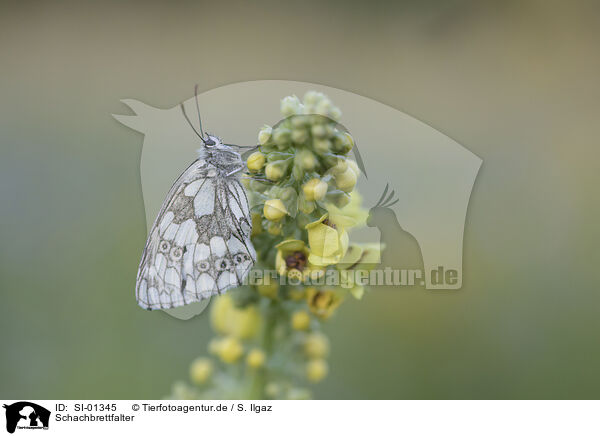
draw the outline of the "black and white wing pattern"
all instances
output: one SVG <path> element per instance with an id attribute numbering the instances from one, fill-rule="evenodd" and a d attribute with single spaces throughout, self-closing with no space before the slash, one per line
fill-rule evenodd
<path id="1" fill-rule="evenodd" d="M 141 307 L 149 310 L 168 309 L 199 301 L 221 293 L 232 287 L 240 286 L 256 260 L 256 253 L 250 241 L 251 220 L 246 193 L 239 179 L 234 176 L 225 176 L 211 164 L 199 158 L 178 178 L 169 192 L 149 235 L 138 270 L 136 285 L 136 299 Z"/>

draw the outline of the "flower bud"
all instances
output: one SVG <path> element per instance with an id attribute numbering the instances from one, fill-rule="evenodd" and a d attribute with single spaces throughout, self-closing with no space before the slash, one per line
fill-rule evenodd
<path id="1" fill-rule="evenodd" d="M 295 115 L 290 118 L 290 121 L 293 128 L 301 128 L 306 126 L 309 122 L 310 121 L 308 116 L 306 115 L 300 114 L 302 115 Z"/>
<path id="2" fill-rule="evenodd" d="M 307 105 L 317 105 L 325 96 L 321 92 L 315 91 L 308 91 L 304 96 L 304 103 Z"/>
<path id="3" fill-rule="evenodd" d="M 317 138 L 323 138 L 327 136 L 327 130 L 324 124 L 316 124 L 311 127 L 311 129 L 312 135 Z"/>
<path id="4" fill-rule="evenodd" d="M 284 217 L 287 213 L 286 207 L 280 199 L 271 199 L 266 201 L 263 209 L 263 213 L 266 218 L 271 221 L 277 221 Z"/>
<path id="5" fill-rule="evenodd" d="M 266 158 L 264 154 L 258 151 L 253 153 L 248 157 L 247 161 L 247 165 L 248 169 L 252 172 L 257 172 L 261 170 L 265 164 Z"/>
<path id="6" fill-rule="evenodd" d="M 277 181 L 282 178 L 285 172 L 284 169 L 281 164 L 278 163 L 279 161 L 275 162 L 268 163 L 265 169 L 265 174 L 268 179 L 272 181 Z"/>
<path id="7" fill-rule="evenodd" d="M 299 211 L 306 215 L 310 214 L 315 210 L 316 206 L 314 202 L 315 201 L 310 201 L 304 196 L 300 196 L 298 199 L 298 207 Z M 299 228 L 304 229 L 304 226 L 300 224 L 301 219 L 300 217 L 302 216 L 298 216 L 297 215 L 296 220 L 299 226 Z M 304 223 L 307 224 L 308 222 Z"/>
<path id="8" fill-rule="evenodd" d="M 339 153 L 345 154 L 349 152 L 354 146 L 354 139 L 347 131 L 342 133 L 338 133 L 336 134 L 333 142 L 335 151 Z"/>
<path id="9" fill-rule="evenodd" d="M 320 381 L 325 378 L 328 372 L 328 366 L 327 362 L 323 359 L 313 359 L 308 362 L 306 369 L 306 375 L 307 379 L 311 382 L 316 383 Z"/>
<path id="10" fill-rule="evenodd" d="M 350 192 L 356 184 L 357 180 L 357 176 L 355 172 L 351 168 L 347 168 L 344 172 L 335 176 L 336 185 L 340 189 L 346 192 Z"/>
<path id="11" fill-rule="evenodd" d="M 326 336 L 319 332 L 315 332 L 308 335 L 304 343 L 304 351 L 307 356 L 311 358 L 320 358 L 324 357 L 328 354 L 329 350 L 329 342 Z"/>
<path id="12" fill-rule="evenodd" d="M 303 186 L 303 191 L 305 198 L 309 201 L 318 201 L 322 200 L 325 196 L 327 192 L 328 187 L 327 183 L 318 178 L 314 178 L 306 182 Z"/>
<path id="13" fill-rule="evenodd" d="M 279 126 L 273 131 L 272 135 L 274 142 L 279 146 L 287 147 L 289 144 L 291 138 L 291 134 L 290 130 L 283 126 Z"/>
<path id="14" fill-rule="evenodd" d="M 223 362 L 230 364 L 235 362 L 242 356 L 243 352 L 243 348 L 240 342 L 233 336 L 230 336 L 223 339 L 220 347 L 219 348 L 219 356 Z"/>
<path id="15" fill-rule="evenodd" d="M 292 328 L 296 330 L 303 331 L 308 330 L 310 323 L 310 315 L 305 311 L 301 310 L 293 313 L 291 320 Z"/>
<path id="16" fill-rule="evenodd" d="M 342 114 L 341 110 L 337 107 L 336 108 L 335 106 L 330 109 L 329 115 L 332 119 L 337 121 L 341 118 Z"/>
<path id="17" fill-rule="evenodd" d="M 333 107 L 330 100 L 329 99 L 325 97 L 316 105 L 315 112 L 316 113 L 323 116 L 329 116 L 330 112 L 331 111 Z"/>
<path id="18" fill-rule="evenodd" d="M 248 354 L 246 360 L 247 365 L 251 368 L 256 369 L 260 368 L 264 365 L 266 358 L 265 353 L 261 350 L 257 348 L 253 348 Z"/>
<path id="19" fill-rule="evenodd" d="M 336 175 L 344 173 L 348 168 L 348 164 L 344 158 L 335 158 L 335 163 L 330 169 L 333 174 Z"/>
<path id="20" fill-rule="evenodd" d="M 260 145 L 264 145 L 270 140 L 272 132 L 272 128 L 269 126 L 265 125 L 259 132 L 258 137 L 258 142 Z"/>
<path id="21" fill-rule="evenodd" d="M 291 199 L 295 199 L 296 195 L 296 191 L 293 187 L 289 186 L 282 189 L 279 194 L 279 198 L 283 201 L 286 202 L 290 200 Z"/>
<path id="22" fill-rule="evenodd" d="M 281 100 L 280 109 L 281 113 L 284 117 L 288 117 L 297 114 L 302 113 L 302 105 L 297 97 L 294 95 L 292 96 L 287 96 Z"/>
<path id="23" fill-rule="evenodd" d="M 295 162 L 302 170 L 307 171 L 311 171 L 315 168 L 317 164 L 317 160 L 315 156 L 309 149 L 304 149 L 297 152 L 295 159 Z"/>
<path id="24" fill-rule="evenodd" d="M 214 338 L 209 342 L 208 347 L 208 352 L 213 355 L 218 355 L 221 345 L 221 340 L 217 339 L 218 338 Z"/>
<path id="25" fill-rule="evenodd" d="M 305 128 L 296 128 L 292 130 L 291 138 L 292 140 L 295 144 L 304 144 L 308 139 L 308 133 Z"/>
<path id="26" fill-rule="evenodd" d="M 207 358 L 201 357 L 193 361 L 190 367 L 190 378 L 192 382 L 199 385 L 204 383 L 208 380 L 211 375 L 213 371 L 213 366 L 211 360 Z"/>
<path id="27" fill-rule="evenodd" d="M 313 146 L 315 151 L 320 154 L 325 154 L 330 152 L 331 148 L 331 141 L 328 139 L 322 138 L 320 139 L 315 139 L 313 142 Z"/>
<path id="28" fill-rule="evenodd" d="M 308 115 L 306 115 L 309 120 L 311 125 L 317 125 L 319 124 L 327 126 L 327 125 L 330 121 L 328 118 L 314 113 L 314 108 L 311 108 L 311 110 Z"/>
<path id="29" fill-rule="evenodd" d="M 347 160 L 348 167 L 352 169 L 358 177 L 360 176 L 361 172 L 357 164 L 354 160 L 350 159 Z"/>

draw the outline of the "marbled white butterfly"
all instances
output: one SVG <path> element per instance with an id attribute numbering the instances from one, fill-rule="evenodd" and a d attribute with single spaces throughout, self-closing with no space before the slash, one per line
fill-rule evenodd
<path id="1" fill-rule="evenodd" d="M 237 286 L 241 285 L 256 260 L 256 253 L 250 239 L 252 222 L 247 197 L 239 176 L 245 167 L 240 154 L 235 151 L 232 145 L 222 143 L 221 138 L 203 133 L 196 90 L 196 99 L 200 131 L 196 130 L 187 116 L 182 103 L 181 107 L 183 115 L 202 142 L 197 159 L 177 179 L 168 193 L 149 234 L 139 266 L 136 283 L 136 299 L 141 307 L 149 310 L 168 309 L 203 300 Z"/>

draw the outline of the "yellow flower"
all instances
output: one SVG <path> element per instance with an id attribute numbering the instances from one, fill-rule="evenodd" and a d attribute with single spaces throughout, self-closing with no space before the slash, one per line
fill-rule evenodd
<path id="1" fill-rule="evenodd" d="M 315 288 L 308 288 L 306 295 L 308 306 L 311 312 L 322 319 L 326 319 L 330 317 L 338 306 L 342 303 L 342 297 L 333 290 L 318 290 Z"/>
<path id="2" fill-rule="evenodd" d="M 357 192 L 355 191 L 350 194 L 350 201 L 344 206 L 340 208 L 332 204 L 329 203 L 325 206 L 329 214 L 329 220 L 337 226 L 344 228 L 347 228 L 357 226 L 364 226 L 369 215 L 369 213 L 366 209 L 362 208 L 362 196 Z"/>
<path id="3" fill-rule="evenodd" d="M 356 282 L 357 276 L 357 271 L 367 271 L 373 269 L 374 266 L 380 263 L 380 256 L 381 250 L 386 246 L 383 244 L 351 244 L 345 255 L 336 266 L 340 273 L 340 283 L 343 288 L 348 289 L 349 293 L 357 299 L 361 299 L 365 291 L 364 287 Z"/>
<path id="4" fill-rule="evenodd" d="M 323 269 L 315 266 L 308 260 L 310 256 L 310 250 L 306 247 L 304 242 L 300 240 L 288 239 L 276 245 L 277 250 L 276 259 L 276 269 L 280 275 L 300 281 L 305 281 L 310 278 L 315 279 L 323 274 Z"/>
<path id="5" fill-rule="evenodd" d="M 303 191 L 305 198 L 309 201 L 317 201 L 322 200 L 325 196 L 327 192 L 328 187 L 327 183 L 322 180 L 317 178 L 313 178 L 307 182 L 303 186 Z"/>
<path id="6" fill-rule="evenodd" d="M 385 249 L 385 244 L 371 243 L 369 244 L 354 244 L 350 245 L 345 255 L 336 266 L 340 270 L 371 270 L 376 265 L 381 263 L 381 252 L 384 247 Z"/>
<path id="7" fill-rule="evenodd" d="M 190 379 L 195 383 L 199 385 L 205 383 L 212 374 L 213 368 L 212 362 L 209 358 L 200 357 L 193 361 L 190 367 Z"/>
<path id="8" fill-rule="evenodd" d="M 306 368 L 306 375 L 307 379 L 311 382 L 316 383 L 320 381 L 325 378 L 328 372 L 328 366 L 327 362 L 323 359 L 312 359 L 307 363 Z"/>
<path id="9" fill-rule="evenodd" d="M 329 350 L 329 342 L 327 338 L 324 334 L 317 332 L 308 335 L 305 340 L 304 345 L 304 351 L 307 356 L 311 358 L 319 358 L 324 357 L 328 354 Z"/>
<path id="10" fill-rule="evenodd" d="M 222 334 L 232 335 L 237 338 L 244 339 L 250 338 L 255 336 L 260 326 L 261 319 L 258 309 L 253 305 L 249 305 L 242 309 L 236 308 L 230 294 L 223 294 L 214 300 L 211 315 L 211 322 L 215 331 Z"/>
<path id="11" fill-rule="evenodd" d="M 364 287 L 360 285 L 354 285 L 349 291 L 352 296 L 356 299 L 358 300 L 362 299 L 363 296 L 365 291 Z"/>
<path id="12" fill-rule="evenodd" d="M 222 361 L 229 364 L 236 362 L 243 354 L 243 346 L 237 338 L 233 336 L 228 336 L 222 340 L 219 350 L 218 354 Z"/>
<path id="13" fill-rule="evenodd" d="M 264 215 L 268 220 L 273 221 L 277 221 L 284 217 L 287 213 L 287 210 L 283 202 L 279 199 L 270 199 L 265 202 L 263 210 Z"/>
<path id="14" fill-rule="evenodd" d="M 309 261 L 316 265 L 324 266 L 338 263 L 345 254 L 347 249 L 349 240 L 348 235 L 344 228 L 335 224 L 329 220 L 329 214 L 325 214 L 318 220 L 307 225 L 308 237 L 310 249 Z"/>
<path id="15" fill-rule="evenodd" d="M 310 323 L 310 315 L 305 311 L 301 310 L 293 313 L 291 319 L 292 328 L 296 330 L 303 331 L 308 330 Z"/>
<path id="16" fill-rule="evenodd" d="M 250 368 L 257 369 L 263 366 L 265 362 L 266 357 L 263 351 L 257 348 L 250 350 L 247 356 L 246 361 L 247 364 Z"/>

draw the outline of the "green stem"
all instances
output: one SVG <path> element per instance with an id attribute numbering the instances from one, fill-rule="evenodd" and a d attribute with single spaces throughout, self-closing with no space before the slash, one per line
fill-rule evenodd
<path id="1" fill-rule="evenodd" d="M 266 310 L 265 323 L 263 328 L 262 347 L 267 357 L 267 361 L 268 361 L 273 349 L 274 331 L 277 319 L 278 312 L 277 307 L 277 302 L 271 300 Z M 263 368 L 255 373 L 252 380 L 250 394 L 250 399 L 265 399 L 265 387 L 267 379 L 267 368 Z"/>

